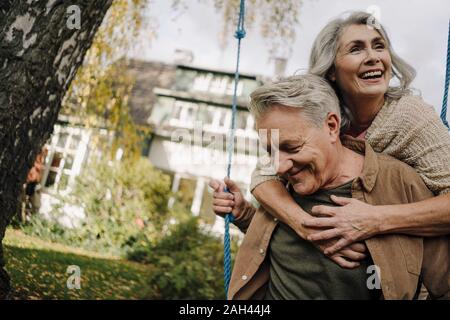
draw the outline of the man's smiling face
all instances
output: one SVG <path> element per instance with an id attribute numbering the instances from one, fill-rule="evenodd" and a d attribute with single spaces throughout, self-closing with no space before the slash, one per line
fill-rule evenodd
<path id="1" fill-rule="evenodd" d="M 313 122 L 306 117 L 300 108 L 296 108 L 279 105 L 275 105 L 260 117 L 257 121 L 257 130 L 266 129 L 269 135 L 267 146 L 268 151 L 275 150 L 279 153 L 278 156 L 279 162 L 277 168 L 277 174 L 287 179 L 292 184 L 294 191 L 301 195 L 309 195 L 326 186 L 330 179 L 334 152 L 333 144 L 336 140 L 336 135 L 331 133 L 327 120 L 319 127 L 315 126 Z M 279 141 L 270 141 L 274 140 L 270 133 L 272 129 L 279 129 Z"/>

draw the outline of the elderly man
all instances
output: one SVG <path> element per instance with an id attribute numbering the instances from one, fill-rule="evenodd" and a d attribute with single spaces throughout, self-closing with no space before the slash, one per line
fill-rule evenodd
<path id="1" fill-rule="evenodd" d="M 217 181 L 211 181 L 210 186 L 215 189 L 214 210 L 219 216 L 231 211 L 235 218 L 235 223 L 246 235 L 237 255 L 228 294 L 231 299 L 377 299 L 413 299 L 417 296 L 420 285 L 420 274 L 431 296 L 437 298 L 447 295 L 450 287 L 449 248 L 448 237 L 426 239 L 402 235 L 383 235 L 366 240 L 364 245 L 356 244 L 331 257 L 326 256 L 316 248 L 321 243 L 312 243 L 300 237 L 286 224 L 275 219 L 261 208 L 257 210 L 244 200 L 240 191 L 231 180 L 226 180 L 232 195 L 223 192 L 223 184 Z M 341 119 L 337 97 L 326 81 L 312 74 L 288 78 L 262 87 L 252 93 L 250 109 L 256 120 L 258 130 L 265 129 L 268 134 L 267 147 L 269 152 L 275 149 L 278 155 L 277 175 L 287 182 L 287 187 L 293 197 L 304 211 L 298 213 L 307 219 L 312 207 L 319 204 L 335 205 L 330 196 L 352 197 L 371 204 L 395 204 L 415 202 L 433 196 L 413 169 L 403 163 L 388 156 L 375 153 L 368 144 L 358 140 L 340 139 Z M 381 283 L 381 292 L 377 280 L 378 276 Z"/>

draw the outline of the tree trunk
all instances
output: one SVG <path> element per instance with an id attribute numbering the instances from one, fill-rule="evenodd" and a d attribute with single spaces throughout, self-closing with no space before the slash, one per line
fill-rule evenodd
<path id="1" fill-rule="evenodd" d="M 4 263 L 1 245 L 5 230 L 17 208 L 20 190 L 39 150 L 50 136 L 59 111 L 62 99 L 94 38 L 96 32 L 113 0 L 73 0 L 69 1 L 57 0 L 38 1 L 34 0 L 1 0 L 0 9 L 0 298 L 4 298 L 9 290 L 9 279 L 3 269 Z M 78 6 L 80 14 L 80 29 L 70 29 L 74 11 L 68 10 L 72 5 Z"/>

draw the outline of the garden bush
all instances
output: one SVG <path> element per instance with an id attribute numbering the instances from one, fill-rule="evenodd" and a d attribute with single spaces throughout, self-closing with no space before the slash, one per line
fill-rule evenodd
<path id="1" fill-rule="evenodd" d="M 223 247 L 222 240 L 201 227 L 197 218 L 192 218 L 186 221 L 174 225 L 166 236 L 153 243 L 148 243 L 131 251 L 128 256 L 130 260 L 155 265 L 149 280 L 149 291 L 147 295 L 149 299 L 224 299 L 223 260 Z M 233 252 L 236 252 L 237 244 L 232 242 Z"/>
<path id="2" fill-rule="evenodd" d="M 171 211 L 167 207 L 167 202 L 171 195 L 170 184 L 170 177 L 155 169 L 147 159 L 142 159 L 135 161 L 115 162 L 111 164 L 105 163 L 96 163 L 86 168 L 78 178 L 70 195 L 61 198 L 61 203 L 78 206 L 83 208 L 86 218 L 80 221 L 79 226 L 75 228 L 65 228 L 58 223 L 58 219 L 66 214 L 63 205 L 55 206 L 51 215 L 52 219 L 45 218 L 40 215 L 33 216 L 27 224 L 21 227 L 25 232 L 46 239 L 92 250 L 117 255 L 124 255 L 139 241 L 151 241 L 156 238 L 161 237 L 169 220 L 183 213 Z"/>

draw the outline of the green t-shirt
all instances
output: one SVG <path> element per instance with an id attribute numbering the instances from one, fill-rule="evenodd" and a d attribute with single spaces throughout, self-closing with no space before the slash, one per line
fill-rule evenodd
<path id="1" fill-rule="evenodd" d="M 379 298 L 380 290 L 369 290 L 366 283 L 368 278 L 367 267 L 373 263 L 370 258 L 362 262 L 360 267 L 351 270 L 342 268 L 328 258 L 311 243 L 301 238 L 288 226 L 280 222 L 274 232 L 272 236 L 269 248 L 270 256 L 270 278 L 266 298 L 272 300 L 298 300 L 305 299 L 310 300 L 333 299 L 358 299 L 366 300 Z M 351 197 L 351 187 L 352 181 L 330 190 L 320 190 L 313 195 L 305 196 L 300 196 L 291 190 L 291 194 L 299 205 L 307 212 L 311 214 L 311 208 L 316 205 L 336 206 L 331 200 L 329 195 L 334 195 L 342 197 Z"/>

